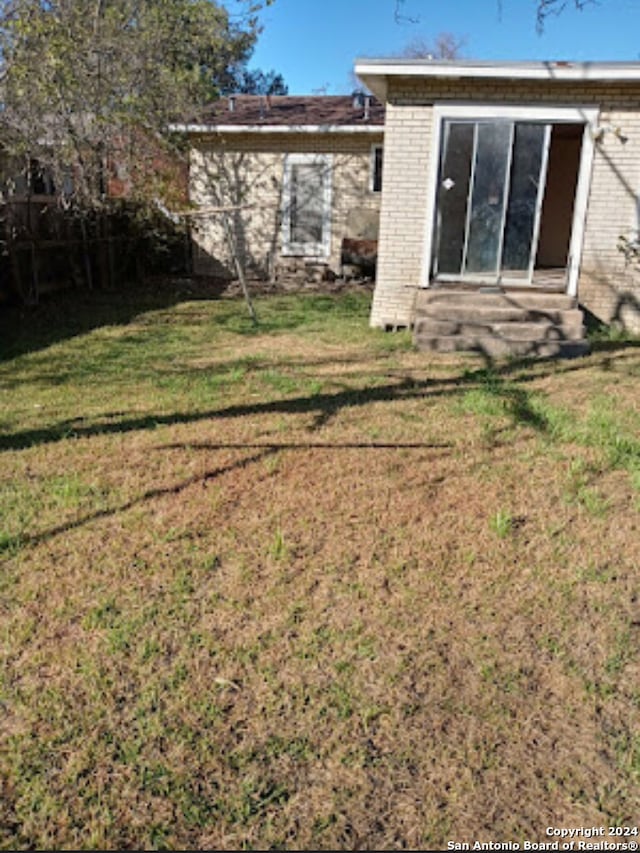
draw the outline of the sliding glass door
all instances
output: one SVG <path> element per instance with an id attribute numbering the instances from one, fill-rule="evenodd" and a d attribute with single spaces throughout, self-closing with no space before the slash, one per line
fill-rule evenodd
<path id="1" fill-rule="evenodd" d="M 443 124 L 437 203 L 435 264 L 435 276 L 442 279 L 464 279 L 494 282 L 509 280 L 526 283 L 531 280 L 536 251 L 541 208 L 544 192 L 551 125 L 542 123 L 517 122 L 505 120 L 459 121 L 446 119 Z"/>

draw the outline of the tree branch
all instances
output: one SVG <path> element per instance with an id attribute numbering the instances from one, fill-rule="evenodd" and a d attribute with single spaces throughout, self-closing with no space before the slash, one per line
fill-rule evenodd
<path id="1" fill-rule="evenodd" d="M 401 10 L 407 0 L 395 0 L 395 4 L 394 17 L 397 24 L 406 23 L 415 24 L 419 23 L 420 18 L 415 18 L 402 14 Z"/>
<path id="2" fill-rule="evenodd" d="M 538 0 L 536 14 L 536 28 L 539 33 L 543 32 L 546 19 L 551 15 L 559 16 L 569 4 L 571 0 Z M 572 0 L 574 6 L 578 10 L 582 10 L 587 6 L 597 2 L 597 0 Z"/>

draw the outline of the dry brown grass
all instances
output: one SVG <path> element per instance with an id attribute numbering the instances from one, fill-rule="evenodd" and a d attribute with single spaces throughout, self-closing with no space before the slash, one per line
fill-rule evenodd
<path id="1" fill-rule="evenodd" d="M 0 843 L 4 848 L 413 849 L 445 847 L 448 841 L 545 841 L 546 826 L 636 824 L 640 808 L 640 635 L 638 503 L 640 349 L 606 349 L 578 362 L 497 367 L 487 372 L 477 361 L 429 359 L 366 330 L 366 304 L 333 316 L 334 329 L 321 320 L 255 335 L 214 324 L 221 303 L 186 303 L 146 317 L 140 328 L 188 322 L 192 334 L 184 356 L 164 339 L 154 343 L 142 373 L 108 372 L 108 359 L 57 387 L 42 379 L 43 364 L 72 361 L 72 340 L 0 365 L 8 414 L 1 473 L 5 531 L 1 581 Z M 110 358 L 115 359 L 132 328 L 109 329 Z M 82 341 L 91 360 L 101 334 L 97 329 Z M 215 375 L 229 375 L 228 385 L 197 385 Z M 263 316 L 283 309 L 276 299 L 260 306 Z M 164 385 L 169 367 L 185 383 Z"/>

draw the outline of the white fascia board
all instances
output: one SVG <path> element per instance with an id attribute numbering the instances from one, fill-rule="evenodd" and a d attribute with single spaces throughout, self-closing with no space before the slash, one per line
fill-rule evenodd
<path id="1" fill-rule="evenodd" d="M 386 98 L 388 79 L 392 77 L 417 78 L 476 79 L 506 79 L 526 81 L 536 80 L 552 82 L 640 82 L 640 62 L 512 62 L 497 63 L 489 62 L 447 62 L 427 60 L 379 60 L 362 58 L 355 61 L 355 73 L 379 99 Z"/>
<path id="2" fill-rule="evenodd" d="M 387 101 L 388 80 L 387 75 L 362 69 L 356 62 L 355 69 L 355 73 L 358 78 L 363 84 L 377 99 L 383 103 Z"/>
<path id="3" fill-rule="evenodd" d="M 351 125 L 217 125 L 195 124 L 176 124 L 169 127 L 172 132 L 192 134 L 222 134 L 257 133 L 264 134 L 277 133 L 303 133 L 307 134 L 318 133 L 368 134 L 376 133 L 384 134 L 384 125 L 369 125 L 365 126 Z"/>

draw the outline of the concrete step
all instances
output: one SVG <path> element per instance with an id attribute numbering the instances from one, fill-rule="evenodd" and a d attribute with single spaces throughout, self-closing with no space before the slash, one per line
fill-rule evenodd
<path id="1" fill-rule="evenodd" d="M 584 338 L 585 331 L 581 312 L 576 312 L 579 317 L 562 317 L 560 322 L 545 320 L 532 321 L 526 322 L 494 323 L 491 328 L 492 334 L 512 340 L 576 341 Z"/>
<path id="2" fill-rule="evenodd" d="M 480 288 L 476 290 L 463 290 L 452 288 L 433 288 L 417 293 L 414 315 L 414 338 L 417 348 L 437 352 L 478 352 L 490 357 L 504 356 L 571 357 L 586 354 L 590 347 L 584 337 L 584 317 L 574 298 L 562 293 L 551 293 L 536 291 L 504 291 L 493 288 Z"/>
<path id="3" fill-rule="evenodd" d="M 569 341 L 565 340 L 514 340 L 497 337 L 493 335 L 478 335 L 474 336 L 452 335 L 427 336 L 423 335 L 416 338 L 416 346 L 421 350 L 442 353 L 469 352 L 492 357 L 511 356 L 549 358 L 569 358 L 582 356 L 588 354 L 590 347 L 586 340 Z"/>
<path id="4" fill-rule="evenodd" d="M 495 321 L 518 322 L 526 321 L 529 316 L 529 310 L 515 306 L 511 307 L 498 305 L 492 306 L 468 304 L 441 301 L 434 301 L 420 306 L 415 312 L 416 319 L 427 318 L 437 320 L 446 320 L 460 324 L 478 322 L 489 324 Z"/>
<path id="5" fill-rule="evenodd" d="M 534 322 L 549 323 L 574 329 L 582 326 L 583 320 L 582 312 L 578 309 L 574 308 L 564 310 L 558 309 L 536 310 L 519 307 L 510 307 L 498 306 L 450 304 L 438 301 L 421 306 L 414 311 L 415 324 L 424 319 L 461 324 L 480 324 L 491 326 L 497 323 L 525 323 Z"/>
<path id="6" fill-rule="evenodd" d="M 584 338 L 584 328 L 581 314 L 577 319 L 569 318 L 567 322 L 555 323 L 546 320 L 542 321 L 521 321 L 484 323 L 478 322 L 465 322 L 459 323 L 452 320 L 444 320 L 422 317 L 417 319 L 414 326 L 414 332 L 416 336 L 434 337 L 440 335 L 446 336 L 458 334 L 462 336 L 487 335 L 515 340 L 538 340 L 542 341 L 555 340 L 580 340 Z"/>
<path id="7" fill-rule="evenodd" d="M 508 307 L 529 310 L 567 310 L 575 307 L 576 302 L 575 298 L 564 293 L 521 290 L 513 291 L 498 290 L 491 288 L 480 288 L 476 290 L 460 290 L 452 288 L 430 288 L 419 291 L 416 298 L 416 310 L 422 309 L 425 305 L 445 302 L 451 305 L 480 306 L 489 308 Z"/>

